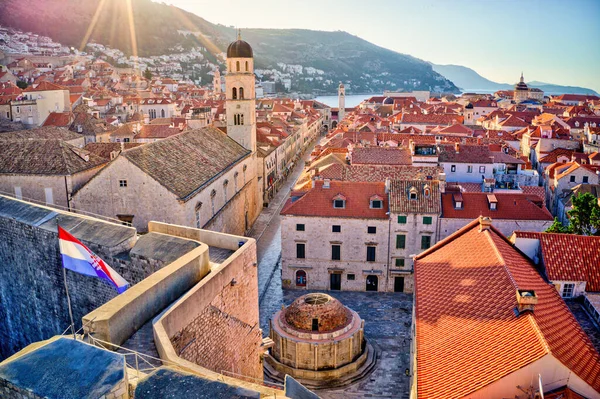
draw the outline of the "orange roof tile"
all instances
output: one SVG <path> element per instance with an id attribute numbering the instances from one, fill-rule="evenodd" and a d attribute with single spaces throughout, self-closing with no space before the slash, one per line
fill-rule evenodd
<path id="1" fill-rule="evenodd" d="M 546 233 L 515 231 L 516 238 L 525 238 L 536 239 L 540 241 L 540 245 L 543 263 L 549 280 L 554 281 L 560 280 L 565 281 L 586 281 L 586 291 L 591 292 L 596 292 L 600 291 L 600 237 L 565 234 Z"/>
<path id="2" fill-rule="evenodd" d="M 537 196 L 519 193 L 494 193 L 498 201 L 496 210 L 491 210 L 488 202 L 487 193 L 479 192 L 462 192 L 463 200 L 462 209 L 456 209 L 453 202 L 452 193 L 446 193 L 442 194 L 442 218 L 449 218 L 472 219 L 482 216 L 505 220 L 553 220 L 551 213 L 543 205 L 543 199 Z"/>
<path id="3" fill-rule="evenodd" d="M 417 398 L 462 398 L 495 382 L 549 354 L 553 356 L 596 390 L 600 391 L 600 356 L 556 290 L 542 279 L 528 259 L 520 252 L 494 227 L 480 230 L 480 220 L 476 220 L 415 258 L 415 297 Z M 516 289 L 534 290 L 539 300 L 532 312 L 517 314 L 516 310 Z"/>
<path id="4" fill-rule="evenodd" d="M 308 192 L 298 199 L 293 197 L 288 200 L 281 212 L 282 215 L 326 217 L 358 218 L 373 219 L 387 219 L 388 206 L 384 183 L 349 182 L 331 181 L 330 188 L 323 188 L 324 181 L 315 181 L 315 187 L 310 189 Z M 374 195 L 378 195 L 384 198 L 382 208 L 376 209 L 370 209 L 370 198 Z M 333 208 L 333 198 L 340 195 L 346 198 L 345 208 Z"/>

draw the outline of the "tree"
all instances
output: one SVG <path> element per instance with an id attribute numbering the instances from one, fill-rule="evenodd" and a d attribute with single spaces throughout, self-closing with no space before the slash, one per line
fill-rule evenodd
<path id="1" fill-rule="evenodd" d="M 18 87 L 23 90 L 27 88 L 28 86 L 27 82 L 19 80 L 19 81 L 16 82 L 17 87 Z"/>
<path id="2" fill-rule="evenodd" d="M 549 233 L 569 233 L 569 227 L 564 225 L 559 221 L 557 217 L 555 217 L 554 220 L 553 224 L 544 232 Z"/>
<path id="3" fill-rule="evenodd" d="M 145 70 L 143 75 L 145 79 L 150 80 L 152 79 L 152 74 L 150 70 L 148 69 Z"/>
<path id="4" fill-rule="evenodd" d="M 581 235 L 600 235 L 600 206 L 598 203 L 598 199 L 590 193 L 581 193 L 572 199 L 573 209 L 567 212 L 570 222 L 569 229 L 571 233 Z"/>

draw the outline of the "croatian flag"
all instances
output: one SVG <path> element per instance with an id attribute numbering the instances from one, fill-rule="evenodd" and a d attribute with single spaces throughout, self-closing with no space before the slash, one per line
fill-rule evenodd
<path id="1" fill-rule="evenodd" d="M 116 288 L 119 294 L 125 291 L 129 286 L 128 282 L 125 280 L 101 259 L 76 238 L 58 225 L 59 239 L 59 245 L 63 263 L 63 267 L 78 273 L 103 279 L 107 281 Z"/>

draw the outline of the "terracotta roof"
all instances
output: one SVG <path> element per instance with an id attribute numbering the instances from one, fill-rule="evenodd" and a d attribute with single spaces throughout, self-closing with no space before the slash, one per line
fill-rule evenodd
<path id="1" fill-rule="evenodd" d="M 105 160 L 84 150 L 60 140 L 43 140 L 29 139 L 27 140 L 0 140 L 0 174 L 50 175 L 70 175 L 105 164 Z"/>
<path id="2" fill-rule="evenodd" d="M 560 148 L 556 148 L 544 156 L 538 161 L 541 163 L 550 163 L 550 164 L 558 162 L 558 157 L 563 156 L 569 157 L 569 161 L 571 159 L 572 155 L 575 151 L 570 149 Z"/>
<path id="3" fill-rule="evenodd" d="M 180 129 L 166 125 L 145 125 L 141 127 L 141 128 L 139 133 L 135 136 L 135 139 L 162 139 L 181 133 Z"/>
<path id="4" fill-rule="evenodd" d="M 43 126 L 49 126 L 66 127 L 70 126 L 73 118 L 74 118 L 71 112 L 51 112 L 46 119 L 43 124 Z"/>
<path id="5" fill-rule="evenodd" d="M 448 126 L 454 124 L 463 122 L 463 117 L 455 114 L 416 114 L 404 113 L 402 117 L 401 123 L 406 124 L 417 124 L 440 125 Z"/>
<path id="6" fill-rule="evenodd" d="M 493 193 L 498 201 L 496 210 L 490 210 L 487 193 L 462 192 L 463 201 L 461 209 L 456 209 L 451 193 L 442 194 L 442 218 L 449 218 L 473 219 L 483 215 L 494 219 L 513 220 L 553 220 L 551 213 L 543 205 L 543 199 L 537 196 L 519 193 Z"/>
<path id="7" fill-rule="evenodd" d="M 205 127 L 205 128 L 190 130 L 186 132 L 123 152 L 121 156 L 126 158 L 159 183 L 183 200 L 187 200 L 212 179 L 250 154 L 251 153 L 236 142 L 213 127 Z"/>
<path id="8" fill-rule="evenodd" d="M 109 143 L 89 143 L 85 145 L 84 149 L 89 152 L 109 161 L 111 160 L 111 153 L 116 152 L 120 152 L 129 149 L 144 145 L 144 143 L 130 143 L 113 142 Z"/>
<path id="9" fill-rule="evenodd" d="M 282 215 L 325 217 L 333 217 L 375 219 L 388 219 L 386 213 L 388 209 L 387 198 L 384 183 L 347 182 L 331 181 L 330 188 L 323 188 L 324 181 L 315 181 L 315 187 L 311 189 L 301 197 L 297 199 L 293 196 L 286 202 L 281 212 Z M 380 195 L 383 199 L 383 207 L 379 209 L 370 209 L 370 198 L 374 195 Z M 333 198 L 340 195 L 346 198 L 345 208 L 333 208 Z"/>
<path id="10" fill-rule="evenodd" d="M 45 126 L 26 130 L 13 131 L 0 133 L 0 140 L 24 140 L 41 139 L 46 140 L 50 139 L 68 141 L 84 137 L 63 127 L 49 126 Z"/>
<path id="11" fill-rule="evenodd" d="M 390 204 L 390 211 L 394 213 L 422 213 L 441 214 L 439 183 L 437 181 L 409 180 L 407 181 L 393 180 L 390 184 L 389 196 Z M 409 199 L 409 193 L 414 190 L 417 195 L 417 199 Z M 429 194 L 426 196 L 426 189 L 429 189 Z"/>
<path id="12" fill-rule="evenodd" d="M 542 259 L 548 279 L 552 281 L 586 281 L 586 291 L 591 292 L 596 292 L 600 291 L 600 237 L 590 236 L 583 236 L 571 234 L 564 234 L 529 232 L 515 231 L 516 238 L 523 238 L 536 239 L 540 241 Z"/>
<path id="13" fill-rule="evenodd" d="M 439 131 L 440 134 L 465 134 L 470 136 L 473 134 L 473 130 L 461 124 L 454 124 L 452 125 L 447 127 Z"/>
<path id="14" fill-rule="evenodd" d="M 493 227 L 480 231 L 480 222 L 475 220 L 415 258 L 415 297 L 417 398 L 463 398 L 550 354 L 594 388 L 600 391 L 600 357 L 587 336 L 555 289 L 543 280 L 526 257 L 512 246 L 499 230 Z M 533 312 L 515 313 L 517 289 L 534 290 L 539 300 Z"/>
<path id="15" fill-rule="evenodd" d="M 351 156 L 351 163 L 355 165 L 363 164 L 368 165 L 412 165 L 412 160 L 411 155 L 409 150 L 405 148 L 366 147 L 359 147 L 353 149 Z"/>
<path id="16" fill-rule="evenodd" d="M 57 90 L 68 90 L 66 87 L 55 84 L 44 80 L 39 83 L 36 87 L 30 86 L 25 89 L 24 92 L 50 91 Z"/>

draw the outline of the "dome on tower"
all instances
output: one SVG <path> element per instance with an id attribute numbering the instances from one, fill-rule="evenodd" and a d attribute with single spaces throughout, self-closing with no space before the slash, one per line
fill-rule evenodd
<path id="1" fill-rule="evenodd" d="M 528 86 L 527 85 L 524 81 L 524 78 L 522 73 L 519 83 L 518 82 L 515 86 L 515 90 L 520 91 L 524 91 L 529 90 Z"/>
<path id="2" fill-rule="evenodd" d="M 383 105 L 393 105 L 394 103 L 394 99 L 391 97 L 386 97 L 383 101 Z"/>
<path id="3" fill-rule="evenodd" d="M 230 44 L 227 49 L 227 58 L 253 58 L 253 51 L 251 46 L 245 41 L 241 40 L 241 33 L 238 32 L 238 40 Z"/>

